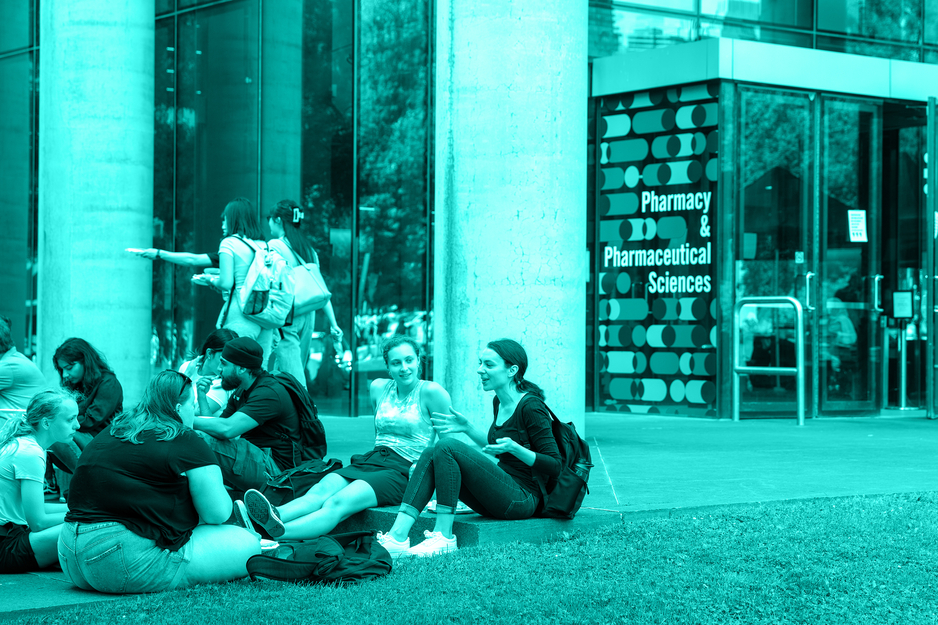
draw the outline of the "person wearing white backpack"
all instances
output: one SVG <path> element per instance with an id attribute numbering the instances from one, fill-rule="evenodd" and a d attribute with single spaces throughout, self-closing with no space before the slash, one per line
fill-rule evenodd
<path id="1" fill-rule="evenodd" d="M 219 275 L 211 284 L 220 291 L 225 301 L 220 312 L 216 327 L 232 330 L 239 336 L 252 338 L 260 345 L 264 352 L 264 361 L 265 366 L 271 353 L 272 330 L 263 328 L 243 314 L 238 293 L 244 283 L 258 247 L 264 249 L 266 244 L 258 215 L 249 199 L 241 197 L 228 202 L 222 214 L 222 230 L 225 237 L 219 246 Z"/>
<path id="2" fill-rule="evenodd" d="M 276 250 L 292 268 L 308 263 L 320 264 L 318 254 L 300 229 L 305 214 L 294 200 L 281 200 L 271 210 L 268 216 L 268 224 L 273 238 L 269 242 L 270 248 Z M 274 351 L 276 355 L 273 370 L 290 373 L 299 381 L 305 385 L 307 379 L 306 370 L 310 352 L 310 344 L 315 322 L 315 310 L 302 315 L 295 315 L 291 325 L 282 327 L 279 331 L 281 337 Z M 343 333 L 337 323 L 333 307 L 330 299 L 323 308 L 328 321 L 336 353 L 340 354 L 344 351 L 342 340 Z"/>

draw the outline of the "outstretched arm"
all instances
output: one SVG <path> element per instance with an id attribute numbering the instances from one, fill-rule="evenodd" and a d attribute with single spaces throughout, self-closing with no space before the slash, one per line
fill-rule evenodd
<path id="1" fill-rule="evenodd" d="M 137 250 L 131 252 L 141 257 L 153 260 L 162 260 L 174 264 L 192 267 L 209 267 L 213 265 L 212 261 L 208 254 L 196 254 L 184 252 L 175 252 L 152 248 Z"/>

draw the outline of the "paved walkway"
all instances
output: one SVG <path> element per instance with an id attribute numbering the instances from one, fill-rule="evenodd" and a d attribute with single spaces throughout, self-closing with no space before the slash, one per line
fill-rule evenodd
<path id="1" fill-rule="evenodd" d="M 817 419 L 798 427 L 793 420 L 751 420 L 742 422 L 657 416 L 593 414 L 587 415 L 586 434 L 595 462 L 585 507 L 638 513 L 695 507 L 812 498 L 938 490 L 938 422 L 919 417 Z M 73 589 L 59 570 L 35 574 L 0 576 L 0 612 L 13 616 L 19 611 L 52 608 L 115 598 Z M 329 441 L 329 456 L 346 460 L 354 453 L 361 453 L 373 443 L 374 429 L 372 419 L 323 418 Z"/>

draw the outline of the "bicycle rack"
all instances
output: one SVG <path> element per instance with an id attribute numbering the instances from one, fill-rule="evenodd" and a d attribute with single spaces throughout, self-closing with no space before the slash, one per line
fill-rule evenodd
<path id="1" fill-rule="evenodd" d="M 733 373 L 733 421 L 738 423 L 740 416 L 740 375 L 748 374 L 794 375 L 796 379 L 797 407 L 798 426 L 803 426 L 806 406 L 805 395 L 804 339 L 804 313 L 802 305 L 796 298 L 787 296 L 755 296 L 740 298 L 734 306 L 733 321 L 733 349 L 732 353 Z M 795 312 L 795 358 L 796 362 L 794 367 L 754 366 L 739 365 L 741 331 L 740 324 L 740 311 L 745 306 L 776 308 L 791 305 Z"/>

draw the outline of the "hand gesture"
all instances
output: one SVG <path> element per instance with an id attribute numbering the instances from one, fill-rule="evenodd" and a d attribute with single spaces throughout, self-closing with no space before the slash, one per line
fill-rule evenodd
<path id="1" fill-rule="evenodd" d="M 157 250 L 153 248 L 144 249 L 136 248 L 126 248 L 125 252 L 126 251 L 141 257 L 152 260 L 157 257 Z"/>
<path id="2" fill-rule="evenodd" d="M 469 429 L 470 424 L 468 419 L 450 407 L 450 413 L 443 413 L 435 412 L 431 413 L 431 423 L 438 434 L 463 433 Z"/>
<path id="3" fill-rule="evenodd" d="M 199 395 L 202 396 L 206 395 L 211 387 L 213 380 L 210 376 L 204 376 L 199 378 L 196 382 L 196 388 Z"/>
<path id="4" fill-rule="evenodd" d="M 514 440 L 508 437 L 497 438 L 495 444 L 490 444 L 483 447 L 482 451 L 491 455 L 496 456 L 506 453 L 513 453 L 519 446 Z"/>

